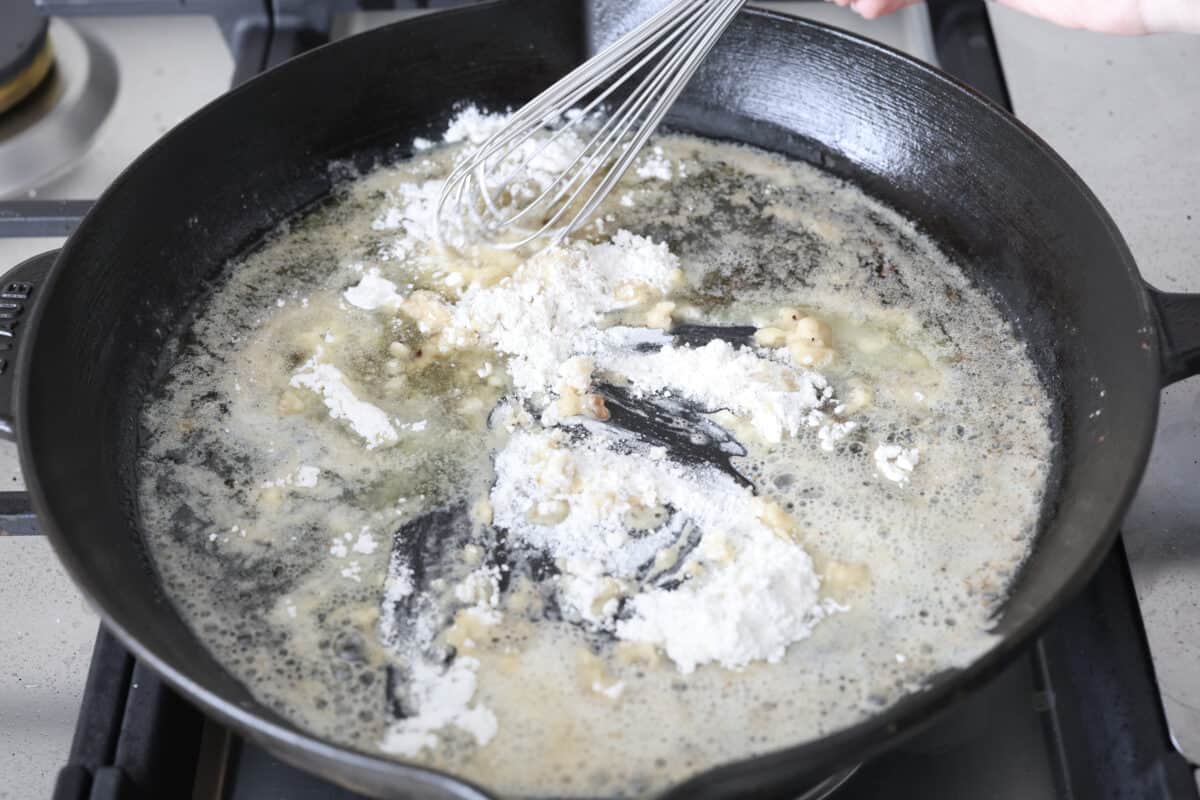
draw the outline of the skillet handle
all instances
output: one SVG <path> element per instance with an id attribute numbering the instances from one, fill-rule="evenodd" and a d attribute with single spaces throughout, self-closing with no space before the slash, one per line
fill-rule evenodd
<path id="1" fill-rule="evenodd" d="M 40 296 L 38 290 L 56 259 L 58 251 L 50 251 L 26 260 L 0 277 L 0 439 L 16 441 L 14 402 L 18 381 L 16 371 L 20 345 L 30 334 L 28 319 Z"/>
<path id="2" fill-rule="evenodd" d="M 1156 312 L 1162 349 L 1163 384 L 1167 385 L 1200 374 L 1200 294 L 1177 293 L 1163 292 L 1147 285 L 1148 296 Z"/>

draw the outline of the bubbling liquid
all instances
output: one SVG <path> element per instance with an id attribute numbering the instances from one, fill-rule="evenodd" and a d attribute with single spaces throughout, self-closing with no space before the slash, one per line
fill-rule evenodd
<path id="1" fill-rule="evenodd" d="M 441 148 L 343 183 L 325 203 L 291 221 L 232 266 L 174 348 L 175 360 L 142 415 L 141 506 L 148 545 L 170 596 L 219 661 L 263 702 L 308 731 L 342 745 L 377 754 L 397 720 L 415 714 L 410 684 L 430 658 L 441 669 L 474 660 L 471 706 L 494 717 L 494 736 L 479 736 L 479 718 L 432 728 L 433 744 L 406 755 L 513 796 L 642 796 L 710 767 L 822 736 L 886 708 L 938 672 L 971 662 L 995 643 L 989 629 L 1015 573 L 1031 549 L 1053 450 L 1050 403 L 1023 346 L 997 310 L 936 247 L 898 214 L 815 168 L 751 148 L 666 135 L 654 143 L 671 179 L 651 170 L 625 177 L 582 237 L 600 241 L 621 229 L 663 242 L 680 258 L 683 279 L 667 294 L 629 305 L 609 321 L 634 326 L 654 324 L 669 300 L 674 323 L 771 327 L 790 315 L 820 320 L 831 331 L 831 362 L 818 367 L 857 426 L 823 449 L 815 428 L 767 444 L 735 414 L 714 414 L 745 450 L 729 461 L 761 497 L 786 514 L 822 577 L 821 596 L 839 606 L 773 664 L 758 660 L 737 671 L 708 662 L 685 674 L 660 649 L 622 640 L 564 608 L 552 556 L 518 547 L 491 524 L 495 458 L 513 434 L 497 420 L 497 408 L 521 415 L 504 354 L 477 342 L 444 354 L 431 351 L 430 308 L 402 301 L 414 297 L 452 305 L 469 283 L 494 284 L 517 268 L 520 258 L 498 252 L 449 257 L 389 222 L 423 183 L 448 174 L 456 149 Z M 920 451 L 919 462 L 903 483 L 882 476 L 874 454 L 884 444 Z M 367 311 L 345 299 L 375 269 L 396 294 Z M 498 585 L 466 586 L 500 549 L 507 560 Z M 383 433 L 347 398 L 383 411 Z M 341 377 L 318 385 L 317 358 Z M 482 602 L 500 621 L 467 613 Z"/>

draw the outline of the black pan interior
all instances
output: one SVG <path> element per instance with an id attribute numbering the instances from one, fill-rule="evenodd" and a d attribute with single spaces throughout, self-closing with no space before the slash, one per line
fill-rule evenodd
<path id="1" fill-rule="evenodd" d="M 352 786 L 386 795 L 443 796 L 454 790 L 418 770 L 317 744 L 260 706 L 210 658 L 159 590 L 141 544 L 133 472 L 139 406 L 165 342 L 185 319 L 188 305 L 227 260 L 284 218 L 328 192 L 330 159 L 372 160 L 402 153 L 414 136 L 434 134 L 462 98 L 496 109 L 521 103 L 584 55 L 587 3 L 560 0 L 508 0 L 388 27 L 318 50 L 240 88 L 203 110 L 151 148 L 104 196 L 63 251 L 21 371 L 28 383 L 17 407 L 24 468 L 54 544 L 74 577 L 118 630 L 161 670 L 219 715 L 235 721 L 282 755 Z M 739 18 L 680 101 L 670 124 L 697 133 L 747 142 L 814 162 L 853 181 L 910 217 L 954 254 L 1011 315 L 1060 404 L 1061 469 L 1037 551 L 1023 573 L 998 628 L 1007 639 L 986 661 L 993 667 L 1100 561 L 1144 463 L 1157 406 L 1158 352 L 1140 279 L 1114 226 L 1077 177 L 1040 142 L 982 99 L 894 53 L 817 25 L 757 12 Z M 878 719 L 745 770 L 723 770 L 686 793 L 759 788 L 859 756 L 916 723 L 985 670 L 947 675 L 931 691 L 908 698 Z"/>

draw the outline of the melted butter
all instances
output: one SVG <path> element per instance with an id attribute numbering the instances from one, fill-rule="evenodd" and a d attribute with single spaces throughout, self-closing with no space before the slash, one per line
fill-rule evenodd
<path id="1" fill-rule="evenodd" d="M 833 358 L 822 368 L 860 428 L 825 453 L 811 431 L 767 449 L 744 421 L 719 416 L 749 449 L 735 464 L 756 485 L 780 531 L 805 546 L 824 575 L 823 593 L 848 606 L 791 647 L 780 664 L 755 663 L 738 673 L 709 665 L 684 676 L 655 648 L 613 639 L 560 616 L 546 582 L 515 573 L 501 599 L 502 623 L 487 625 L 454 600 L 454 591 L 493 540 L 487 499 L 493 454 L 506 432 L 487 421 L 508 390 L 504 359 L 484 349 L 437 350 L 426 331 L 467 282 L 498 282 L 520 263 L 515 254 L 495 252 L 417 262 L 384 257 L 397 233 L 374 229 L 397 185 L 445 173 L 448 156 L 436 153 L 347 182 L 324 206 L 292 222 L 238 262 L 201 309 L 143 422 L 142 505 L 148 542 L 170 594 L 219 660 L 264 702 L 320 737 L 374 753 L 403 695 L 407 651 L 380 638 L 390 624 L 403 641 L 427 634 L 441 652 L 478 658 L 476 699 L 497 715 L 500 733 L 483 747 L 454 729 L 418 758 L 513 796 L 638 796 L 720 763 L 786 746 L 838 729 L 892 703 L 938 671 L 968 662 L 992 645 L 989 623 L 1031 545 L 1051 452 L 1048 400 L 1022 347 L 997 311 L 936 248 L 898 215 L 813 168 L 751 149 L 670 136 L 658 143 L 687 173 L 673 182 L 625 180 L 603 208 L 605 232 L 623 228 L 667 241 L 684 265 L 683 285 L 668 298 L 650 297 L 612 320 L 663 327 L 665 320 L 769 326 L 793 310 L 829 325 Z M 430 600 L 414 621 L 381 606 L 394 535 L 432 509 L 470 508 L 428 546 Z M 397 444 L 371 451 L 311 393 L 289 385 L 293 371 L 316 351 L 342 371 L 352 392 L 397 420 Z M 340 294 L 373 268 L 419 299 L 399 312 L 350 309 Z M 920 449 L 920 464 L 907 485 L 895 485 L 876 473 L 870 451 L 882 441 Z M 273 485 L 307 464 L 320 469 L 316 486 Z M 661 509 L 638 509 L 629 526 L 654 528 Z M 664 569 L 678 559 L 678 542 L 658 555 Z M 354 549 L 364 530 L 376 547 Z"/>

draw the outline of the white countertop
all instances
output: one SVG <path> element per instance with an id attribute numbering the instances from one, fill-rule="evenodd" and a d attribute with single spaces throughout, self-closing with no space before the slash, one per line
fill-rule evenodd
<path id="1" fill-rule="evenodd" d="M 1018 115 L 1052 144 L 1083 176 L 1116 218 L 1147 278 L 1163 289 L 1200 291 L 1200 69 L 1200 37 L 1155 37 L 1123 39 L 1063 30 L 996 8 L 993 17 L 1008 84 Z M 45 541 L 34 537 L 0 537 L 0 604 L 8 618 L 0 633 L 0 797 L 17 800 L 47 796 L 68 750 L 95 633 L 95 620 L 62 572 Z M 1200 564 L 1200 422 L 1200 381 L 1194 380 L 1165 392 L 1163 426 L 1170 435 L 1155 452 L 1150 495 L 1143 492 L 1126 528 L 1129 551 L 1142 556 L 1135 573 L 1147 617 L 1172 617 L 1172 598 L 1193 603 L 1200 583 L 1177 565 L 1181 550 Z M 761 3 L 784 10 L 799 9 L 834 24 L 847 24 L 894 44 L 923 9 L 866 27 L 841 8 L 810 3 Z M 1163 676 L 1172 688 L 1168 703 L 1173 721 L 1195 719 L 1186 709 L 1200 707 L 1200 653 L 1192 650 L 1191 670 Z M 0 265 L 7 266 L 56 244 L 54 240 L 0 240 Z M 1150 634 L 1157 655 L 1200 646 L 1200 630 L 1191 629 L 1180 643 Z M 18 476 L 11 447 L 0 445 L 0 488 L 10 488 Z M 178 68 L 207 84 L 213 77 L 189 59 Z M 102 22 L 118 31 L 114 36 L 126 43 L 120 19 Z M 194 59 L 204 59 L 203 46 L 191 52 Z M 1193 733 L 1200 748 L 1200 720 Z M 186 111 L 175 102 L 172 115 Z M 147 21 L 138 30 L 155 29 Z"/>
<path id="2" fill-rule="evenodd" d="M 0 537 L 0 605 L 6 618 L 0 636 L 0 777 L 0 797 L 9 800 L 30 800 L 47 797 L 69 749 L 97 627 L 96 618 L 67 579 L 44 537 Z"/>

